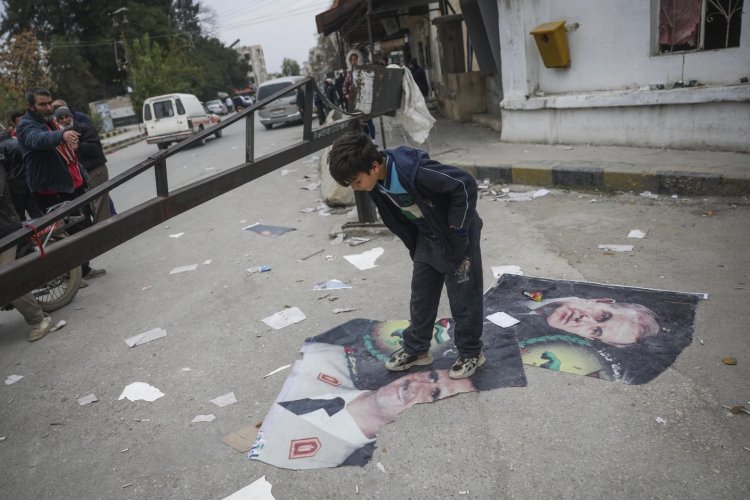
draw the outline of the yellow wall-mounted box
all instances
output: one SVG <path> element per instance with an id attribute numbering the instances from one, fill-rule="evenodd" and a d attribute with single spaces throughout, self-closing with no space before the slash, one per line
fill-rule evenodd
<path id="1" fill-rule="evenodd" d="M 565 28 L 565 21 L 556 21 L 542 24 L 533 29 L 530 34 L 534 36 L 537 46 L 545 66 L 549 68 L 566 68 L 570 66 L 570 57 Z"/>

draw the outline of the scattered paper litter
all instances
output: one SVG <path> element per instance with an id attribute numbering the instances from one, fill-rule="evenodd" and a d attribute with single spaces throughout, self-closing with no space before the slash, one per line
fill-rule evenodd
<path id="1" fill-rule="evenodd" d="M 381 472 L 386 473 L 385 468 L 381 462 L 378 462 L 376 465 L 376 466 Z"/>
<path id="2" fill-rule="evenodd" d="M 247 272 L 252 274 L 255 273 L 262 273 L 266 272 L 271 271 L 271 267 L 267 265 L 261 265 L 250 268 L 247 268 Z"/>
<path id="3" fill-rule="evenodd" d="M 87 395 L 77 398 L 77 402 L 82 406 L 98 401 L 98 398 L 92 393 L 87 394 Z"/>
<path id="4" fill-rule="evenodd" d="M 491 267 L 494 278 L 497 279 L 504 274 L 519 275 L 523 275 L 523 272 L 520 266 L 514 265 L 503 265 L 501 266 L 493 266 Z"/>
<path id="5" fill-rule="evenodd" d="M 291 307 L 278 312 L 262 320 L 265 323 L 275 329 L 280 329 L 299 322 L 307 318 L 305 315 L 298 307 Z"/>
<path id="6" fill-rule="evenodd" d="M 360 254 L 346 255 L 343 257 L 349 262 L 360 270 L 365 270 L 377 267 L 375 263 L 376 259 L 385 253 L 383 247 L 376 247 Z"/>
<path id="7" fill-rule="evenodd" d="M 25 376 L 19 375 L 10 375 L 6 378 L 5 383 L 5 385 L 11 385 L 17 382 L 23 378 Z"/>
<path id="8" fill-rule="evenodd" d="M 230 392 L 209 401 L 220 407 L 224 407 L 238 402 L 233 392 Z"/>
<path id="9" fill-rule="evenodd" d="M 507 328 L 515 325 L 519 323 L 520 321 L 504 312 L 497 312 L 485 317 L 493 323 L 503 328 Z"/>
<path id="10" fill-rule="evenodd" d="M 214 414 L 208 414 L 206 415 L 198 415 L 191 420 L 191 423 L 204 422 L 210 422 L 214 420 L 216 418 Z"/>
<path id="11" fill-rule="evenodd" d="M 195 264 L 190 264 L 192 265 L 189 265 L 178 267 L 172 269 L 169 274 L 175 274 L 184 272 L 195 271 L 199 265 Z"/>
<path id="12" fill-rule="evenodd" d="M 332 311 L 334 314 L 338 314 L 343 313 L 356 311 L 358 309 L 354 308 L 337 308 Z"/>
<path id="13" fill-rule="evenodd" d="M 320 181 L 312 183 L 306 185 L 300 188 L 302 189 L 310 191 L 312 191 L 318 188 L 321 184 L 321 182 Z"/>
<path id="14" fill-rule="evenodd" d="M 550 191 L 546 189 L 539 189 L 532 194 L 532 199 L 534 199 L 542 197 L 550 193 Z"/>
<path id="15" fill-rule="evenodd" d="M 333 279 L 322 282 L 315 282 L 313 285 L 313 290 L 322 290 L 345 289 L 351 289 L 353 286 L 348 285 L 337 279 Z"/>
<path id="16" fill-rule="evenodd" d="M 656 194 L 654 194 L 649 191 L 644 191 L 639 194 L 639 196 L 651 199 L 658 199 L 659 196 Z"/>
<path id="17" fill-rule="evenodd" d="M 59 320 L 50 330 L 50 332 L 54 332 L 63 328 L 67 324 L 65 320 Z"/>
<path id="18" fill-rule="evenodd" d="M 262 477 L 245 487 L 227 497 L 223 500 L 275 500 L 272 494 L 272 484 L 266 480 L 264 475 Z"/>
<path id="19" fill-rule="evenodd" d="M 288 364 L 283 366 L 282 366 L 272 371 L 265 375 L 264 376 L 263 378 L 266 378 L 282 371 L 290 367 L 291 365 L 292 364 Z"/>
<path id="20" fill-rule="evenodd" d="M 118 399 L 121 400 L 126 398 L 131 401 L 143 400 L 152 402 L 166 395 L 158 389 L 146 383 L 140 382 L 135 382 L 126 386 Z"/>
<path id="21" fill-rule="evenodd" d="M 637 229 L 634 229 L 629 232 L 627 237 L 630 238 L 637 238 L 641 239 L 645 237 L 646 233 L 642 231 Z"/>
<path id="22" fill-rule="evenodd" d="M 280 173 L 281 176 L 285 176 L 290 175 L 288 174 L 298 171 L 295 169 L 282 169 Z"/>
<path id="23" fill-rule="evenodd" d="M 599 244 L 597 248 L 604 250 L 608 250 L 616 252 L 629 252 L 633 250 L 633 245 L 611 244 Z"/>
<path id="24" fill-rule="evenodd" d="M 184 232 L 182 232 L 178 233 L 169 235 L 170 238 L 178 238 L 185 234 Z"/>
<path id="25" fill-rule="evenodd" d="M 205 260 L 203 264 L 206 265 L 208 265 L 212 263 L 212 260 L 210 259 L 206 259 L 208 260 Z"/>
<path id="26" fill-rule="evenodd" d="M 656 417 L 656 422 L 661 424 L 666 425 L 666 420 L 661 417 Z"/>
<path id="27" fill-rule="evenodd" d="M 0 438 L 0 442 L 2 442 L 6 440 L 8 438 L 5 436 L 1 436 Z"/>
<path id="28" fill-rule="evenodd" d="M 360 237 L 352 237 L 347 240 L 347 244 L 350 246 L 357 246 L 368 242 L 372 240 L 370 238 Z"/>
<path id="29" fill-rule="evenodd" d="M 188 367 L 183 367 L 181 370 L 181 371 L 186 372 L 192 371 L 192 369 Z"/>
<path id="30" fill-rule="evenodd" d="M 147 285 L 147 286 L 142 287 L 142 291 L 146 291 L 151 289 L 152 287 L 151 285 Z"/>
<path id="31" fill-rule="evenodd" d="M 126 339 L 125 342 L 131 348 L 137 345 L 143 344 L 159 338 L 165 337 L 167 334 L 166 330 L 157 327 L 150 330 Z"/>

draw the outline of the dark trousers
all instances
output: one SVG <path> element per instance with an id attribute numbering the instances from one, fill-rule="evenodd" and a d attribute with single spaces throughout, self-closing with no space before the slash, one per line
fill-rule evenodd
<path id="1" fill-rule="evenodd" d="M 420 233 L 414 259 L 412 276 L 410 309 L 411 325 L 404 333 L 404 350 L 410 354 L 419 354 L 429 350 L 443 286 L 446 286 L 451 311 L 454 321 L 453 339 L 461 357 L 473 357 L 478 355 L 482 348 L 481 336 L 483 329 L 483 275 L 480 244 L 481 228 L 481 221 L 478 220 L 478 227 L 472 229 L 470 236 L 470 244 L 465 254 L 470 263 L 467 273 L 458 273 L 445 261 L 444 253 Z"/>
<path id="2" fill-rule="evenodd" d="M 34 193 L 38 204 L 42 210 L 46 212 L 49 208 L 65 201 L 70 201 L 86 193 L 85 188 L 81 187 L 70 193 L 66 193 L 44 194 Z M 81 222 L 71 226 L 66 229 L 69 234 L 74 234 L 86 228 L 90 227 L 93 223 L 93 215 L 88 204 L 80 209 L 80 213 L 84 216 Z M 92 270 L 88 261 L 81 265 L 84 278 Z M 77 214 L 73 211 L 73 215 Z"/>
<path id="3" fill-rule="evenodd" d="M 33 219 L 41 217 L 43 213 L 39 206 L 35 197 L 27 187 L 25 179 L 21 182 L 9 181 L 9 184 L 12 200 L 16 211 L 21 220 L 27 220 L 27 213 L 29 218 Z"/>

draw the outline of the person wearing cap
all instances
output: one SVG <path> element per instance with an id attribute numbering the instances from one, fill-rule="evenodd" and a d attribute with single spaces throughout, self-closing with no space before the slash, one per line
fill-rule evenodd
<path id="1" fill-rule="evenodd" d="M 70 109 L 76 122 L 81 123 L 85 123 L 95 128 L 95 126 L 92 120 L 85 114 L 76 110 L 69 106 L 65 100 L 57 98 L 52 103 L 52 112 L 56 111 L 59 107 L 66 107 Z"/>
<path id="2" fill-rule="evenodd" d="M 54 113 L 55 118 L 63 130 L 74 130 L 80 134 L 77 151 L 78 160 L 88 173 L 88 186 L 91 190 L 109 180 L 106 159 L 101 142 L 95 128 L 87 123 L 77 121 L 72 111 L 67 106 L 61 106 L 56 109 Z M 109 194 L 105 194 L 91 202 L 91 208 L 93 215 L 94 224 L 111 217 Z"/>

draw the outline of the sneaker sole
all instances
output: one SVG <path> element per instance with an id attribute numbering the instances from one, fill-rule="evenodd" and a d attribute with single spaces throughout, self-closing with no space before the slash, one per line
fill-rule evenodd
<path id="1" fill-rule="evenodd" d="M 421 358 L 416 360 L 411 363 L 404 365 L 392 367 L 387 362 L 385 365 L 388 370 L 397 372 L 401 371 L 405 371 L 415 366 L 427 366 L 433 363 L 433 360 L 431 356 L 427 356 L 429 357 Z"/>
<path id="2" fill-rule="evenodd" d="M 470 373 L 462 374 L 455 374 L 451 371 L 449 371 L 449 377 L 455 380 L 468 378 L 474 375 L 477 369 L 478 369 L 486 363 L 486 357 L 483 357 L 474 368 Z"/>

